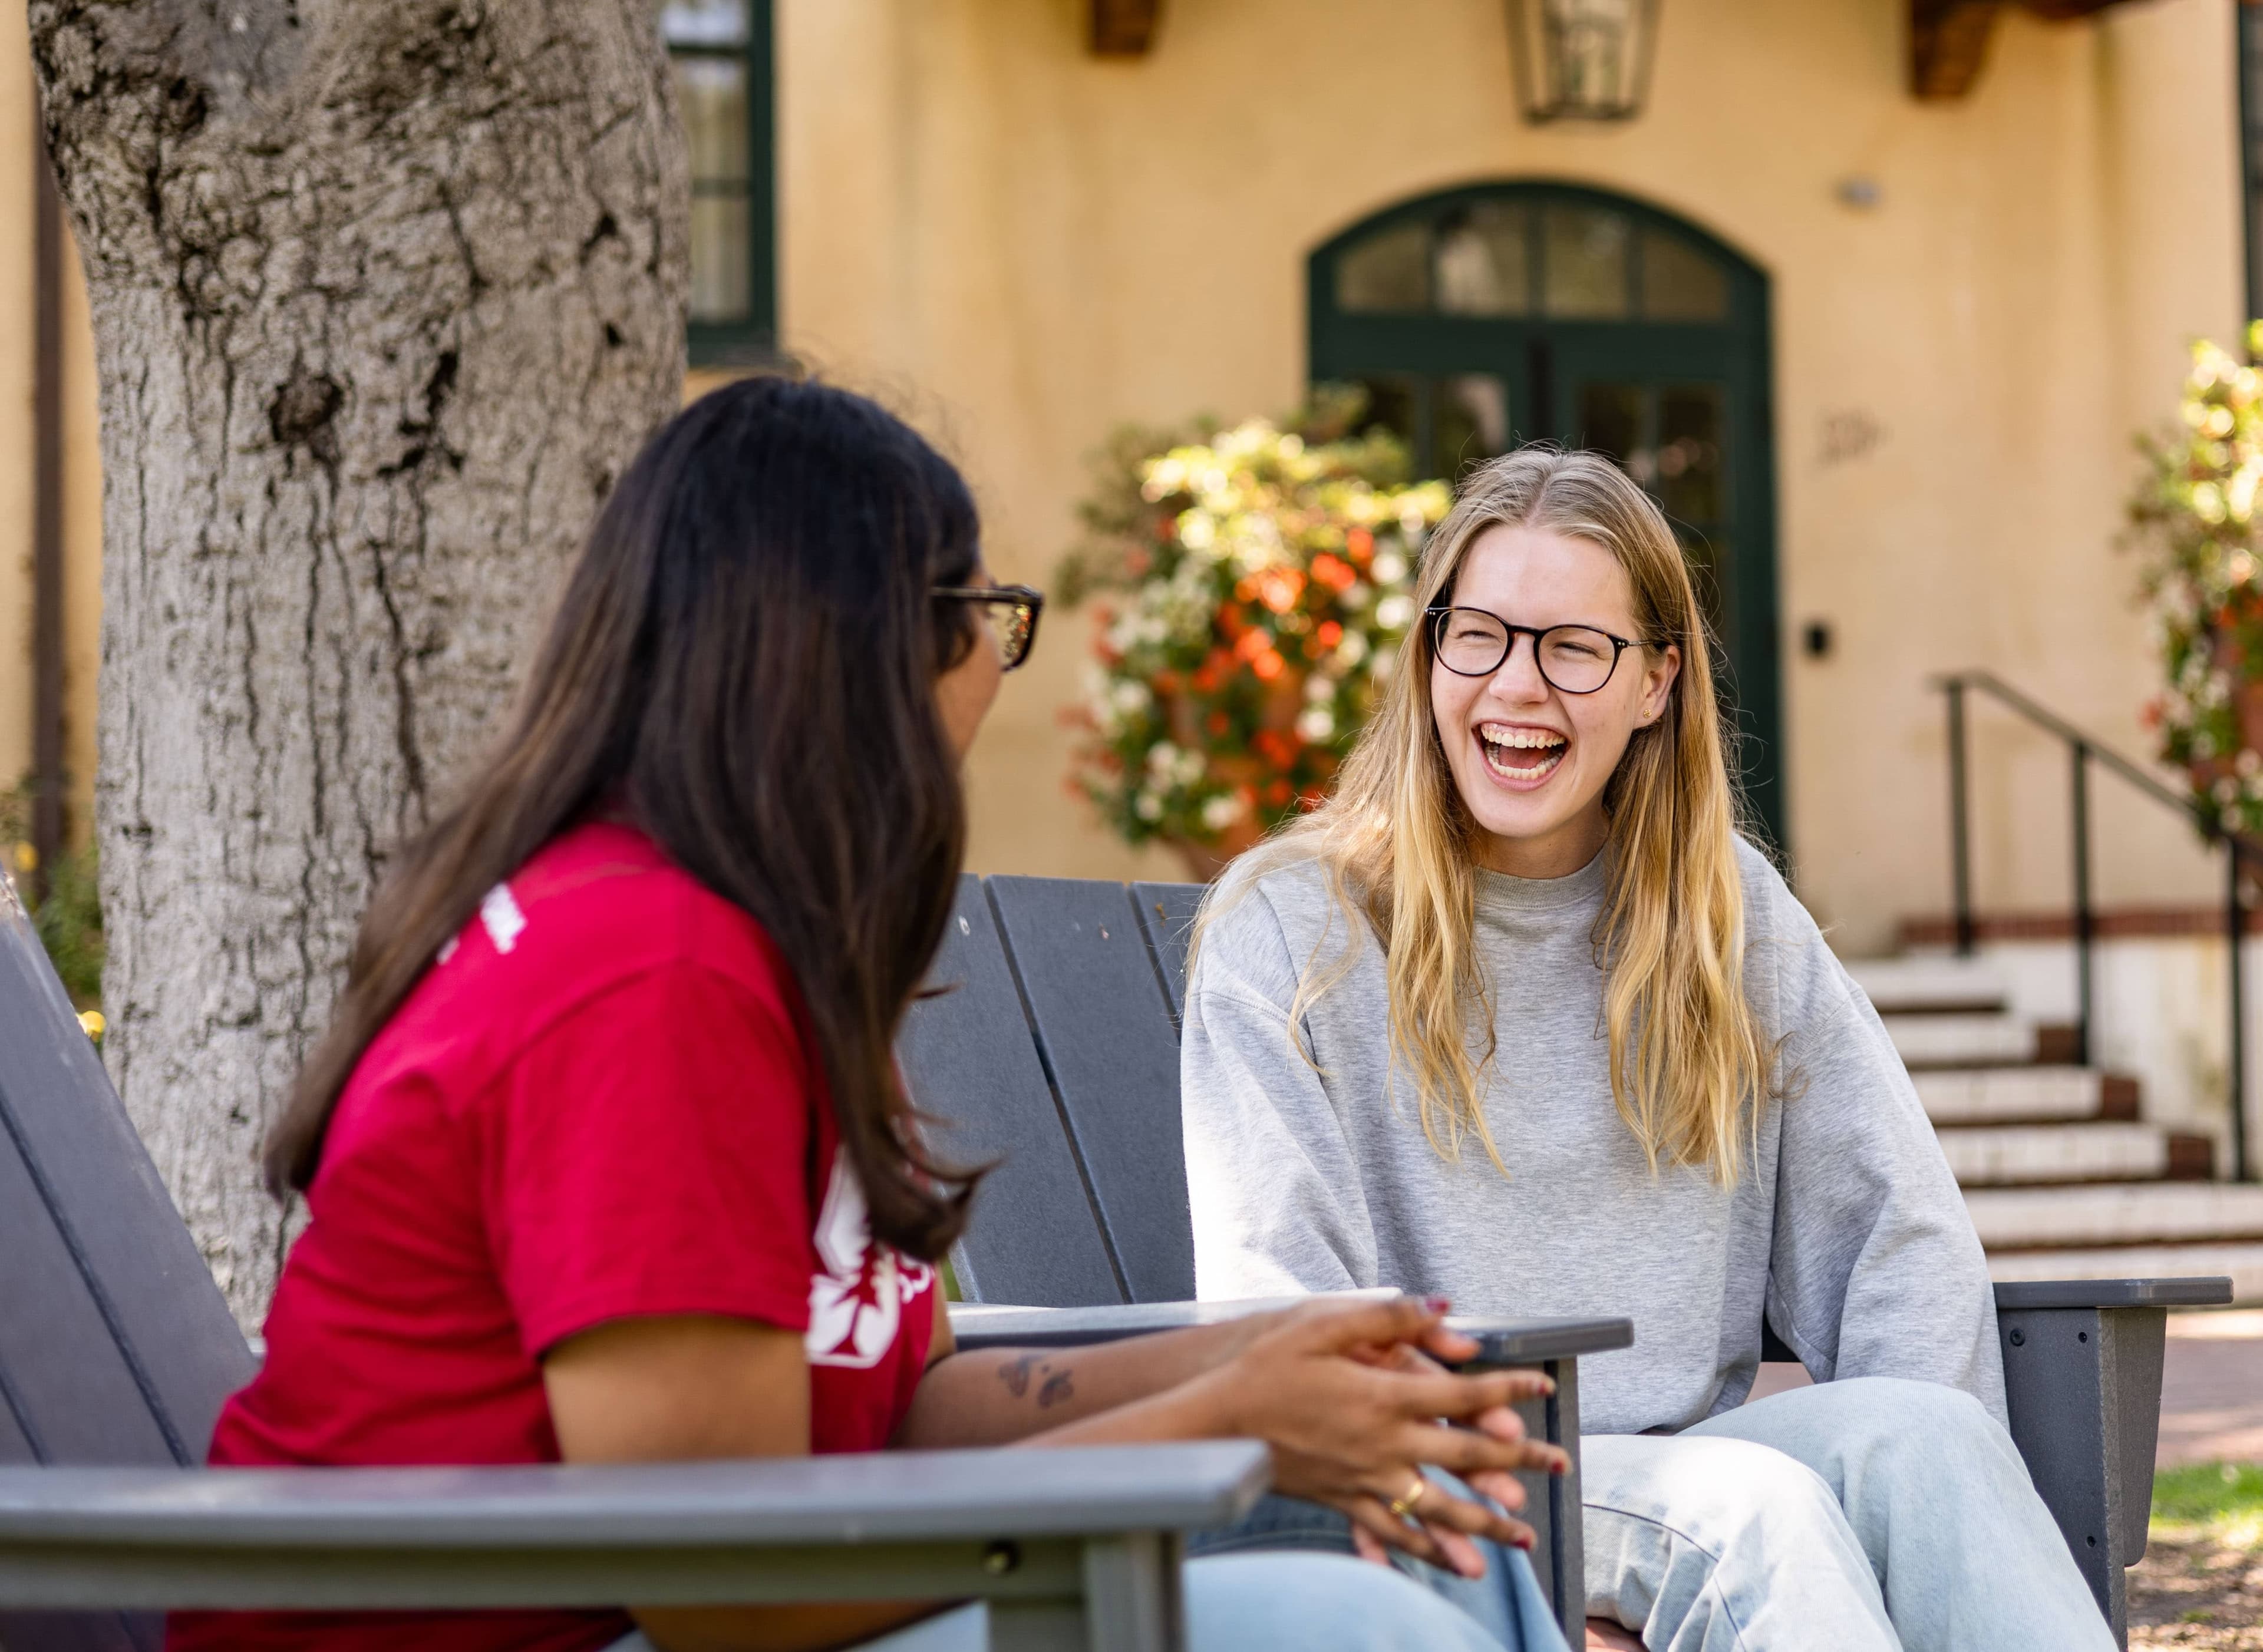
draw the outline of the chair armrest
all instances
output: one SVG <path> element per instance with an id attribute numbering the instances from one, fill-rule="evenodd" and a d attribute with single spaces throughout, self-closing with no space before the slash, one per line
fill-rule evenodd
<path id="1" fill-rule="evenodd" d="M 1088 1346 L 1159 1331 L 1229 1322 L 1252 1314 L 1283 1309 L 1312 1299 L 1309 1296 L 1067 1308 L 1045 1308 L 953 1303 L 949 1312 L 959 1348 Z M 1479 1367 L 1532 1363 L 1628 1347 L 1634 1338 L 1631 1321 L 1623 1317 L 1544 1318 L 1457 1315 L 1448 1324 L 1480 1342 L 1480 1353 L 1471 1364 Z M 1327 1294 L 1343 1298 L 1389 1299 L 1399 1293 L 1385 1290 Z"/>
<path id="2" fill-rule="evenodd" d="M 1568 1640 L 1577 1644 L 1583 1635 L 1585 1591 L 1580 1496 L 1578 1357 L 1623 1348 L 1633 1343 L 1633 1324 L 1624 1317 L 1544 1318 L 1452 1316 L 1447 1323 L 1479 1341 L 1479 1352 L 1462 1369 L 1536 1365 L 1554 1381 L 1554 1393 L 1517 1406 L 1529 1435 L 1563 1446 L 1572 1464 L 1565 1475 L 1520 1475 L 1527 1497 L 1522 1517 L 1535 1528 L 1537 1545 L 1533 1558 L 1542 1586 Z M 1227 1322 L 1255 1313 L 1292 1307 L 1310 1296 L 1218 1302 L 1153 1303 L 1066 1309 L 952 1304 L 950 1317 L 961 1349 L 1017 1346 L 1058 1347 L 1087 1345 L 1168 1330 Z M 1399 1294 L 1388 1289 L 1328 1295 L 1388 1299 Z"/>
<path id="3" fill-rule="evenodd" d="M 1267 1452 L 1254 1441 L 1220 1441 L 1016 1452 L 880 1453 L 756 1461 L 543 1468 L 226 1469 L 0 1468 L 0 1609 L 474 1607 L 722 1604 L 864 1598 L 1082 1599 L 1094 1547 L 1228 1523 L 1247 1511 L 1269 1482 Z"/>
<path id="4" fill-rule="evenodd" d="M 2232 1281 L 2229 1276 L 2193 1276 L 2160 1278 L 1999 1282 L 1993 1287 L 1997 1310 L 2029 1309 L 2221 1306 L 2232 1302 Z"/>
<path id="5" fill-rule="evenodd" d="M 2126 1645 L 2126 1569 L 2144 1555 L 2158 1435 L 2167 1310 L 2172 1306 L 2209 1306 L 2231 1301 L 2231 1280 L 2219 1277 L 2006 1282 L 1993 1288 L 2012 1439 L 2109 1624 Z"/>

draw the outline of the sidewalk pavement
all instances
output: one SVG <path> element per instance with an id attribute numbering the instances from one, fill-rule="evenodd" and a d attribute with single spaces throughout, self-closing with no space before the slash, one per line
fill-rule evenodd
<path id="1" fill-rule="evenodd" d="M 2164 1368 L 2163 1412 L 2157 1461 L 2162 1467 L 2210 1461 L 2263 1462 L 2263 1309 L 2172 1313 Z"/>

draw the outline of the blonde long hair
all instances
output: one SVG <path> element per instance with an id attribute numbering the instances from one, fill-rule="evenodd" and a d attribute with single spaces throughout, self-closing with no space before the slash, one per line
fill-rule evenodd
<path id="1" fill-rule="evenodd" d="M 1762 1102 L 1778 1094 L 1775 1058 L 1744 992 L 1745 916 L 1736 819 L 1703 621 L 1681 550 L 1659 508 L 1616 465 L 1594 454 L 1528 447 L 1476 469 L 1423 552 L 1417 581 L 1416 623 L 1330 799 L 1262 844 L 1230 887 L 1246 892 L 1267 869 L 1308 860 L 1323 867 L 1350 935 L 1331 968 L 1303 970 L 1289 1028 L 1293 1041 L 1305 1008 L 1343 977 L 1356 957 L 1365 918 L 1385 950 L 1392 1050 L 1415 1081 L 1421 1125 L 1435 1150 L 1453 1159 L 1470 1134 L 1506 1172 L 1480 1105 L 1480 1077 L 1494 1056 L 1492 992 L 1474 954 L 1477 826 L 1460 798 L 1431 716 L 1431 631 L 1420 617 L 1450 593 L 1472 543 L 1494 525 L 1541 528 L 1601 546 L 1629 574 L 1638 632 L 1654 650 L 1678 644 L 1681 668 L 1659 720 L 1637 730 L 1605 790 L 1607 892 L 1594 938 L 1604 992 L 1613 1099 L 1651 1165 L 1703 1165 L 1723 1187 L 1734 1187 L 1755 1136 Z M 1233 902 L 1205 902 L 1202 930 Z"/>

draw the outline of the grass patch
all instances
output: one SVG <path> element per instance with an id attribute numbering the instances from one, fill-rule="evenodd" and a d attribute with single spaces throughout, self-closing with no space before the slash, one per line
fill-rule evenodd
<path id="1" fill-rule="evenodd" d="M 2209 1526 L 2236 1522 L 2248 1526 L 2263 1520 L 2263 1464 L 2220 1462 L 2191 1465 L 2159 1470 L 2155 1476 L 2151 1512 L 2154 1520 L 2184 1525 Z"/>

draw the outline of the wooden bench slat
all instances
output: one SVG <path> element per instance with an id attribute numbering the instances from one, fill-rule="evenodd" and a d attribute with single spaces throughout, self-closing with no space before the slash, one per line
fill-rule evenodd
<path id="1" fill-rule="evenodd" d="M 978 1193 L 974 1218 L 952 1258 L 959 1289 L 971 1301 L 1058 1307 L 1123 1302 L 1124 1293 L 1083 1179 L 1063 1130 L 1058 1104 L 1031 1038 L 1016 983 L 979 878 L 962 876 L 954 909 L 929 981 L 951 991 L 913 1003 L 898 1042 L 900 1064 L 915 1104 L 942 1122 L 934 1131 L 938 1157 L 962 1164 L 1000 1160 Z"/>
<path id="2" fill-rule="evenodd" d="M 1162 976 L 1175 1024 L 1183 1021 L 1187 971 L 1191 930 L 1208 886 L 1196 884 L 1137 883 L 1132 885 L 1134 902 Z"/>
<path id="3" fill-rule="evenodd" d="M 986 881 L 1062 1109 L 1133 1302 L 1176 1301 L 1194 1295 L 1192 1240 L 1182 1149 L 1177 1039 L 1161 980 L 1137 912 L 1124 884 L 997 876 Z"/>
<path id="4" fill-rule="evenodd" d="M 0 1462 L 161 1465 L 200 1459 L 220 1403 L 253 1369 L 249 1351 L 119 1101 L 32 929 L 0 877 Z M 162 1652 L 163 1618 L 152 1613 L 0 1612 L 0 1644 L 10 1652 Z"/>
<path id="5" fill-rule="evenodd" d="M 11 1245 L 0 1315 L 25 1317 L 0 1334 L 0 1357 L 24 1393 L 68 1396 L 63 1410 L 49 1414 L 35 1397 L 29 1431 L 55 1461 L 200 1462 L 221 1403 L 255 1373 L 256 1364 L 221 1296 L 11 892 L 0 891 L 0 1153 L 25 1180 L 0 1195 L 0 1203 L 31 1200 L 40 1208 L 59 1250 L 42 1251 L 28 1267 Z M 80 1334 L 84 1321 L 52 1307 L 79 1297 L 95 1311 L 101 1348 Z M 91 1428 L 118 1441 L 91 1455 L 75 1443 Z M 123 1368 L 134 1387 L 131 1402 L 121 1399 L 105 1374 Z M 152 1425 L 164 1445 L 160 1457 L 138 1456 Z"/>

